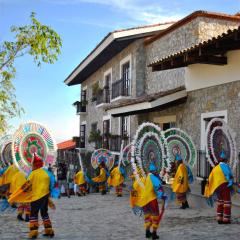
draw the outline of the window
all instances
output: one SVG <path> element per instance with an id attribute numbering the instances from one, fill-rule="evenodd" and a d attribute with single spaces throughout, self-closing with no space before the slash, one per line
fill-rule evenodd
<path id="1" fill-rule="evenodd" d="M 103 147 L 108 149 L 109 147 L 109 142 L 110 126 L 110 119 L 106 119 L 108 120 L 104 120 L 103 123 Z"/>
<path id="2" fill-rule="evenodd" d="M 123 94 L 125 96 L 129 96 L 130 94 L 130 61 L 127 62 L 122 65 L 121 73 L 122 72 L 121 74 L 122 78 L 122 82 L 123 86 L 122 84 Z"/>
<path id="3" fill-rule="evenodd" d="M 153 119 L 153 122 L 161 127 L 161 129 L 165 131 L 166 130 L 170 128 L 175 128 L 176 126 L 176 115 L 171 115 L 167 116 L 155 117 Z"/>
<path id="4" fill-rule="evenodd" d="M 87 98 L 86 94 L 87 96 L 87 91 L 85 90 L 87 89 L 81 91 L 81 102 L 86 102 Z"/>
<path id="5" fill-rule="evenodd" d="M 130 122 L 130 118 L 127 116 L 123 116 L 125 117 L 121 117 L 120 120 L 120 135 L 123 136 L 129 136 L 130 134 L 130 128 L 129 124 Z"/>
<path id="6" fill-rule="evenodd" d="M 109 103 L 110 101 L 110 94 L 111 78 L 111 73 L 110 73 L 105 76 L 105 80 L 104 85 L 105 83 L 104 88 L 104 101 L 105 103 Z"/>
<path id="7" fill-rule="evenodd" d="M 91 131 L 93 132 L 97 132 L 97 122 L 95 122 L 91 124 Z"/>
<path id="8" fill-rule="evenodd" d="M 80 148 L 85 148 L 86 144 L 86 126 L 87 125 L 83 124 L 81 125 L 80 126 Z"/>

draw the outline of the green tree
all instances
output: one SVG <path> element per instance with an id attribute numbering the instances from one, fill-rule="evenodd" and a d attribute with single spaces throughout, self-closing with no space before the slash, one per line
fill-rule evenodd
<path id="1" fill-rule="evenodd" d="M 48 26 L 42 24 L 36 19 L 34 11 L 30 17 L 32 22 L 28 25 L 19 27 L 15 26 L 11 27 L 11 32 L 15 34 L 14 41 L 5 41 L 0 44 L 0 135 L 6 131 L 8 124 L 9 119 L 20 115 L 24 111 L 19 105 L 16 98 L 15 93 L 15 89 L 12 81 L 15 77 L 16 71 L 15 65 L 14 65 L 16 58 L 29 54 L 33 57 L 35 63 L 39 66 L 43 63 L 54 63 L 58 58 L 62 44 L 62 41 L 60 37 L 53 29 Z"/>

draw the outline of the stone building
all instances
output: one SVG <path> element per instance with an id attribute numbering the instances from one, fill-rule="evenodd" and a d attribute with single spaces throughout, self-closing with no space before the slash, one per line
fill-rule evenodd
<path id="1" fill-rule="evenodd" d="M 65 82 L 69 85 L 82 83 L 82 99 L 87 100 L 87 108 L 84 113 L 80 111 L 80 137 L 87 139 L 90 135 L 91 129 L 99 128 L 102 133 L 103 143 L 112 150 L 110 145 L 116 140 L 110 140 L 115 134 L 121 136 L 119 140 L 133 137 L 137 127 L 141 122 L 150 121 L 160 125 L 164 129 L 175 126 L 185 130 L 191 137 L 199 150 L 205 150 L 204 134 L 207 122 L 214 117 L 222 117 L 237 134 L 237 145 L 240 145 L 239 123 L 240 113 L 239 103 L 240 99 L 240 36 L 239 32 L 240 16 L 197 11 L 175 23 L 160 25 L 162 29 L 144 36 L 131 38 L 132 42 L 122 48 L 111 43 L 102 52 L 98 52 L 98 58 L 91 55 L 96 54 L 96 49 L 72 72 Z M 103 100 L 92 102 L 92 86 L 95 82 L 99 82 L 99 94 Z M 106 54 L 105 59 L 101 54 L 108 49 L 111 53 Z M 84 148 L 91 149 L 86 139 Z M 111 84 L 107 85 L 109 73 Z M 77 102 L 78 109 L 82 107 L 81 103 Z M 106 129 L 113 134 L 106 135 Z M 96 61 L 101 58 L 102 64 Z M 139 28 L 145 30 L 152 27 Z M 102 46 L 106 38 L 98 46 Z M 129 42 L 129 36 L 124 38 Z M 127 34 L 129 30 L 121 32 Z M 117 153 L 120 149 L 115 149 Z"/>

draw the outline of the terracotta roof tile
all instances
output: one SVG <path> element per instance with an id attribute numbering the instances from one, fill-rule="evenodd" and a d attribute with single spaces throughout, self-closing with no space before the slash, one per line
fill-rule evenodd
<path id="1" fill-rule="evenodd" d="M 68 140 L 57 144 L 58 150 L 65 150 L 72 149 L 76 147 L 76 143 L 72 140 Z"/>

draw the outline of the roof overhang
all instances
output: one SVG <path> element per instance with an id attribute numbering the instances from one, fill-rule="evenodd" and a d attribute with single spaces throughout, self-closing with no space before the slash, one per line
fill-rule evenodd
<path id="1" fill-rule="evenodd" d="M 169 107 L 180 104 L 186 101 L 187 97 L 187 93 L 185 89 L 180 91 L 176 92 L 159 98 L 153 101 L 147 101 L 130 105 L 120 107 L 107 110 L 107 113 L 112 115 L 114 117 L 125 116 L 138 114 L 151 112 L 156 111 L 163 110 Z"/>
<path id="2" fill-rule="evenodd" d="M 85 80 L 98 69 L 106 63 L 117 54 L 136 40 L 142 38 L 146 37 L 151 36 L 167 28 L 173 24 L 171 23 L 166 23 L 164 24 L 159 24 L 130 29 L 113 32 L 108 34 L 96 47 L 73 71 L 66 79 L 64 82 L 69 86 L 73 85 L 80 84 Z"/>
<path id="3" fill-rule="evenodd" d="M 236 50 L 240 49 L 240 26 L 236 29 L 230 30 L 226 33 L 224 33 L 207 41 L 202 42 L 191 47 L 172 54 L 163 58 L 157 60 L 148 65 L 152 67 L 152 71 L 159 71 L 179 68 L 181 67 L 185 67 L 189 65 L 198 63 L 202 64 L 223 65 L 227 65 L 227 59 L 226 55 L 225 55 L 227 51 Z"/>

